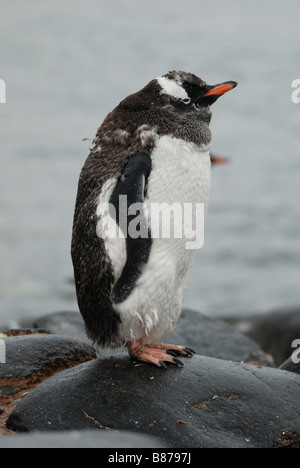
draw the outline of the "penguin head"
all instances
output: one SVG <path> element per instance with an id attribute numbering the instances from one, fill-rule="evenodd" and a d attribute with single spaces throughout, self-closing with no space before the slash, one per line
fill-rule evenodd
<path id="1" fill-rule="evenodd" d="M 222 95 L 236 87 L 238 83 L 230 81 L 211 86 L 200 78 L 193 74 L 180 71 L 172 71 L 161 77 L 157 78 L 157 81 L 161 88 L 161 93 L 168 96 L 171 104 L 175 106 L 184 108 L 184 106 L 195 108 L 206 108 L 212 105 Z"/>
<path id="2" fill-rule="evenodd" d="M 122 114 L 120 118 L 113 114 L 109 117 L 111 125 L 119 126 L 121 121 L 126 122 L 126 130 L 132 133 L 142 125 L 146 124 L 155 129 L 160 135 L 167 134 L 198 144 L 208 145 L 212 139 L 209 127 L 212 115 L 210 107 L 219 97 L 237 86 L 236 82 L 230 81 L 211 86 L 195 75 L 181 71 L 172 71 L 153 80 L 138 92 L 129 96 L 122 101 L 117 108 L 117 112 Z"/>
<path id="3" fill-rule="evenodd" d="M 152 81 L 140 91 L 129 96 L 120 103 L 120 108 L 133 111 L 142 111 L 171 105 L 180 111 L 184 111 L 209 108 L 219 97 L 237 86 L 237 82 L 230 81 L 211 86 L 200 78 L 193 74 L 180 71 L 172 71 Z"/>
<path id="4" fill-rule="evenodd" d="M 235 81 L 230 81 L 211 86 L 206 83 L 205 81 L 193 74 L 180 71 L 172 71 L 161 77 L 157 78 L 157 83 L 160 88 L 160 96 L 165 98 L 169 103 L 164 107 L 171 110 L 171 114 L 175 116 L 178 126 L 174 133 L 176 137 L 199 144 L 209 145 L 211 141 L 211 134 L 209 126 L 212 116 L 210 106 L 221 96 L 238 85 Z"/>

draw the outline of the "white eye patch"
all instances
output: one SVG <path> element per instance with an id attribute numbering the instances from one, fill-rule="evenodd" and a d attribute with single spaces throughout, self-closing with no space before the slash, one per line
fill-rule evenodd
<path id="1" fill-rule="evenodd" d="M 158 77 L 157 80 L 162 89 L 161 94 L 166 94 L 176 99 L 182 100 L 186 104 L 190 103 L 191 99 L 189 97 L 187 93 L 176 81 L 169 79 L 165 77 Z"/>

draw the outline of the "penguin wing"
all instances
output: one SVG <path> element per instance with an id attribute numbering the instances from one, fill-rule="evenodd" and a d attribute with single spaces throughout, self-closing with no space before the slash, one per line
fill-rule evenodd
<path id="1" fill-rule="evenodd" d="M 148 223 L 148 218 L 144 210 L 145 187 L 152 168 L 151 157 L 145 153 L 137 152 L 129 161 L 125 167 L 113 192 L 109 203 L 114 206 L 115 210 L 116 221 L 126 238 L 127 259 L 121 275 L 114 286 L 112 293 L 112 299 L 114 303 L 120 303 L 127 299 L 133 290 L 139 277 L 141 276 L 144 266 L 147 262 L 150 254 L 152 243 L 151 235 Z"/>

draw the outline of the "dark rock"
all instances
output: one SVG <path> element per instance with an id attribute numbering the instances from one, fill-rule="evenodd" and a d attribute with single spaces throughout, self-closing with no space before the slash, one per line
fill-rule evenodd
<path id="1" fill-rule="evenodd" d="M 198 354 L 227 360 L 231 360 L 241 362 L 250 362 L 267 366 L 273 366 L 273 359 L 265 353 L 261 351 L 260 347 L 252 340 L 237 332 L 231 325 L 220 319 L 208 316 L 202 313 L 188 309 L 184 309 L 179 319 L 177 327 L 174 333 L 171 337 L 165 337 L 166 342 L 185 345 L 195 350 Z M 85 330 L 83 320 L 78 312 L 60 312 L 51 314 L 36 320 L 34 326 L 48 329 L 53 334 L 76 337 L 84 341 L 89 342 L 85 334 Z M 102 350 L 98 353 L 100 357 L 108 357 L 116 355 L 120 355 L 120 350 Z M 126 349 L 123 354 L 126 355 Z"/>
<path id="2" fill-rule="evenodd" d="M 39 328 L 46 328 L 52 334 L 71 337 L 78 339 L 92 346 L 91 340 L 87 337 L 85 329 L 84 322 L 79 312 L 57 312 L 55 313 L 51 313 L 38 319 L 34 322 L 33 326 Z M 120 355 L 120 350 L 108 349 L 104 349 L 99 352 L 99 357 L 110 357 L 116 355 Z M 126 355 L 126 350 L 124 350 L 124 355 Z"/>
<path id="3" fill-rule="evenodd" d="M 289 358 L 292 352 L 292 345 L 293 341 L 300 338 L 300 307 L 294 308 L 277 310 L 267 314 L 240 319 L 230 320 L 233 323 L 237 330 L 243 333 L 257 342 L 264 351 L 271 354 L 274 358 L 276 365 L 280 366 L 283 362 Z"/>
<path id="4" fill-rule="evenodd" d="M 283 363 L 280 367 L 280 369 L 300 375 L 300 363 L 297 363 L 293 361 L 292 357 L 291 357 Z"/>
<path id="5" fill-rule="evenodd" d="M 104 448 L 108 449 L 129 448 L 164 448 L 163 444 L 157 439 L 148 435 L 144 435 L 126 431 L 119 432 L 90 430 L 88 431 L 74 431 L 66 432 L 40 433 L 21 435 L 14 437 L 4 437 L 0 438 L 0 448 Z"/>
<path id="6" fill-rule="evenodd" d="M 5 421 L 8 415 L 23 396 L 44 380 L 55 373 L 95 358 L 95 354 L 94 349 L 81 342 L 70 338 L 52 335 L 31 334 L 4 338 L 6 353 L 6 364 L 0 364 L 0 399 L 1 405 L 5 410 L 0 416 L 0 434 L 4 432 Z"/>
<path id="7" fill-rule="evenodd" d="M 4 339 L 6 347 L 6 363 L 0 366 L 0 379 L 17 378 L 32 378 L 40 375 L 45 376 L 78 364 L 95 358 L 95 352 L 93 348 L 78 340 L 66 337 L 53 335 L 45 335 L 33 334 L 35 335 L 15 336 Z"/>
<path id="8" fill-rule="evenodd" d="M 300 376 L 281 370 L 232 362 L 206 357 L 195 356 L 184 360 L 184 368 L 170 366 L 166 371 L 143 363 L 136 364 L 127 358 L 116 358 L 92 361 L 62 372 L 46 380 L 33 390 L 21 401 L 8 420 L 8 428 L 18 432 L 35 431 L 59 431 L 96 429 L 109 431 L 126 430 L 156 436 L 168 446 L 173 448 L 210 447 L 243 447 L 300 446 L 300 409 L 299 404 Z"/>
<path id="9" fill-rule="evenodd" d="M 213 317 L 188 309 L 184 309 L 178 322 L 178 325 L 173 336 L 168 340 L 172 343 L 182 344 L 192 348 L 200 355 L 213 357 L 221 359 L 247 363 L 260 364 L 266 366 L 273 366 L 273 361 L 272 357 L 263 352 L 258 345 L 254 341 L 238 332 L 235 328 L 221 319 Z"/>
<path id="10" fill-rule="evenodd" d="M 19 329 L 9 329 L 1 333 L 1 337 L 5 337 L 5 338 L 18 336 L 33 335 L 50 334 L 50 332 L 49 330 L 34 328 L 33 329 L 29 328 L 21 329 L 23 328 Z"/>
<path id="11" fill-rule="evenodd" d="M 15 320 L 9 320 L 6 322 L 1 322 L 0 325 L 0 335 L 6 331 L 6 330 L 13 329 L 17 329 L 21 328 L 20 324 Z"/>
<path id="12" fill-rule="evenodd" d="M 75 312 L 55 312 L 57 313 L 52 313 L 35 320 L 33 327 L 37 328 L 43 328 L 49 330 L 53 334 L 72 337 L 86 342 L 90 342 L 86 336 L 84 322 L 80 314 Z"/>

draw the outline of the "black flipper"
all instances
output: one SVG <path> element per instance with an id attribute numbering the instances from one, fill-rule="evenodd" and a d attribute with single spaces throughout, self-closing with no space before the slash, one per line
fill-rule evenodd
<path id="1" fill-rule="evenodd" d="M 110 200 L 110 204 L 114 206 L 116 221 L 126 237 L 127 260 L 121 275 L 113 288 L 112 299 L 114 303 L 120 303 L 128 298 L 135 286 L 137 281 L 141 274 L 144 266 L 147 262 L 149 257 L 152 244 L 151 233 L 148 225 L 148 221 L 143 207 L 145 188 L 146 183 L 151 171 L 151 159 L 149 155 L 145 153 L 137 153 L 128 162 L 115 188 Z M 127 196 L 127 204 L 125 204 L 126 200 Z"/>

